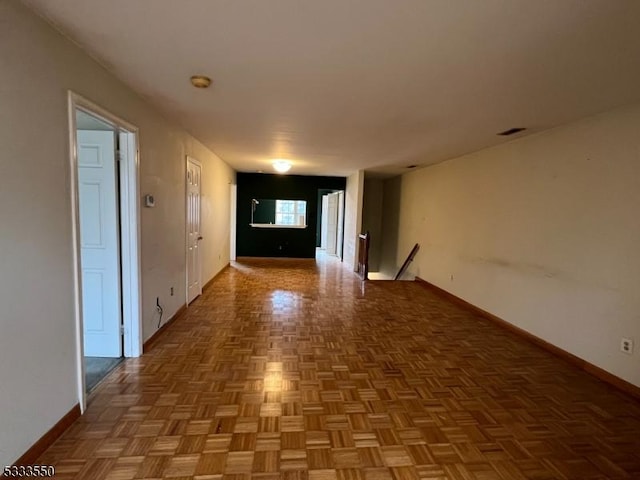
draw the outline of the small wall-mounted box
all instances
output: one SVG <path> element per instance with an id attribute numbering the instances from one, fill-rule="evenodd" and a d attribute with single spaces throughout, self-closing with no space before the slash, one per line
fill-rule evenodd
<path id="1" fill-rule="evenodd" d="M 144 196 L 144 206 L 150 208 L 155 207 L 155 199 L 153 195 L 149 194 L 148 194 Z"/>

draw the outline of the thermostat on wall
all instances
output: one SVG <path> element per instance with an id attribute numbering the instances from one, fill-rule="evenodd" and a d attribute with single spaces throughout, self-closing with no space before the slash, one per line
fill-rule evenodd
<path id="1" fill-rule="evenodd" d="M 154 207 L 155 205 L 155 199 L 153 195 L 149 194 L 148 194 L 144 196 L 145 207 Z"/>

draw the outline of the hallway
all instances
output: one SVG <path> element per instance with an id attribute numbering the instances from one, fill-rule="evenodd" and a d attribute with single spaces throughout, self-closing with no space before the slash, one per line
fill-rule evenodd
<path id="1" fill-rule="evenodd" d="M 412 282 L 361 282 L 333 257 L 314 260 L 243 260 L 226 269 L 144 357 L 123 361 L 91 395 L 87 412 L 37 462 L 56 465 L 56 479 L 129 479 L 140 478 L 365 480 L 399 479 L 575 479 L 640 478 L 640 404 L 603 383 L 505 331 L 465 311 Z"/>

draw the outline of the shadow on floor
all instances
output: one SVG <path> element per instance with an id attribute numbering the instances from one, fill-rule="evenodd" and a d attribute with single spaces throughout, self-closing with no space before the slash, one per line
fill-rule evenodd
<path id="1" fill-rule="evenodd" d="M 85 357 L 85 383 L 86 391 L 89 392 L 114 368 L 124 359 L 122 358 L 112 358 L 90 357 Z"/>

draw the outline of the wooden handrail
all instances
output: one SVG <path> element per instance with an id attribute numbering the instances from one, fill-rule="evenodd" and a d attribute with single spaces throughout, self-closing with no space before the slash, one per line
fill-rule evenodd
<path id="1" fill-rule="evenodd" d="M 368 262 L 369 251 L 370 241 L 370 235 L 368 231 L 364 234 L 359 234 L 359 243 L 357 272 L 359 276 L 362 280 L 368 280 L 368 273 L 369 269 Z"/>
<path id="2" fill-rule="evenodd" d="M 399 280 L 406 270 L 411 262 L 412 262 L 420 247 L 418 243 L 416 243 L 408 256 L 400 269 L 394 279 L 395 280 Z"/>

